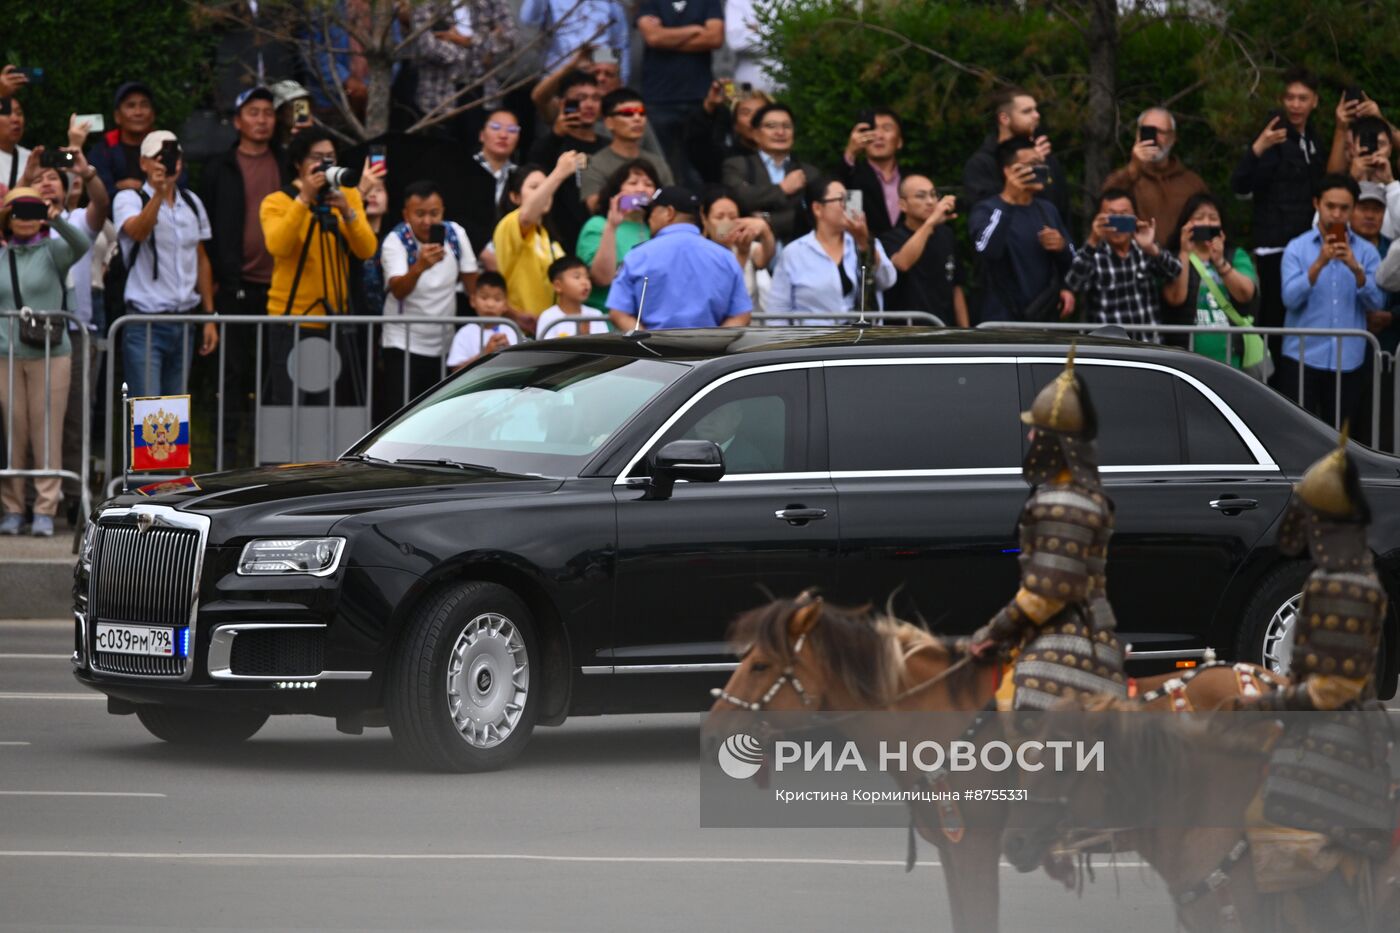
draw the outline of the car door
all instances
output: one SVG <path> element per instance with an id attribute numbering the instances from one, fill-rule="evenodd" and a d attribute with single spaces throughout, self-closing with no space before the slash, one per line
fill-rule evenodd
<path id="1" fill-rule="evenodd" d="M 1207 646 L 1229 653 L 1233 645 L 1206 645 L 1206 635 L 1230 581 L 1256 543 L 1268 531 L 1287 503 L 1291 487 L 1258 439 L 1218 395 L 1196 377 L 1164 365 L 1137 361 L 1076 359 L 1076 370 L 1088 387 L 1099 421 L 1098 445 L 1105 488 L 1116 505 L 1116 529 L 1109 549 L 1108 592 L 1124 642 L 1131 642 L 1138 658 L 1194 657 Z M 1029 364 L 1029 376 L 1023 380 L 1023 404 L 1061 371 L 1062 361 Z"/>
<path id="2" fill-rule="evenodd" d="M 1018 370 L 1015 358 L 945 358 L 832 361 L 825 368 L 830 464 L 841 510 L 842 599 L 887 604 L 902 618 L 923 620 L 938 632 L 967 634 L 983 623 L 1014 594 L 1017 581 L 1017 519 L 1029 489 L 1021 476 Z"/>
<path id="3" fill-rule="evenodd" d="M 616 608 L 610 674 L 614 675 L 614 696 L 630 695 L 629 702 L 664 702 L 634 695 L 661 689 L 664 684 L 629 674 L 712 675 L 703 681 L 721 683 L 735 660 L 724 641 L 728 623 L 738 614 L 766 603 L 772 595 L 793 595 L 808 587 L 833 583 L 839 532 L 836 495 L 815 447 L 825 441 L 814 429 L 813 378 L 817 364 L 793 364 L 734 373 L 705 386 L 671 417 L 615 487 L 618 540 Z M 644 500 L 643 489 L 626 481 L 645 475 L 648 458 L 665 443 L 679 439 L 711 439 L 720 445 L 726 460 L 726 474 L 716 483 L 677 483 L 668 500 Z M 671 679 L 664 687 L 697 688 Z M 694 700 L 680 707 L 699 708 Z"/>

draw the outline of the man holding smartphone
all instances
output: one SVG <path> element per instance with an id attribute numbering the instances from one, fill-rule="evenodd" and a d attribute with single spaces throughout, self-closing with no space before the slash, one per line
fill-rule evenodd
<path id="1" fill-rule="evenodd" d="M 1173 151 L 1177 138 L 1176 120 L 1169 110 L 1154 106 L 1144 111 L 1137 119 L 1137 136 L 1129 163 L 1111 174 L 1104 183 L 1104 189 L 1122 189 L 1132 194 L 1140 216 L 1155 223 L 1158 246 L 1166 244 L 1185 204 L 1192 196 L 1207 191 L 1207 186 L 1198 174 L 1185 167 Z"/>
<path id="2" fill-rule="evenodd" d="M 564 152 L 569 151 L 590 155 L 602 149 L 608 142 L 594 130 L 601 110 L 601 96 L 594 75 L 577 69 L 565 76 L 560 82 L 557 100 L 558 112 L 550 133 L 536 140 L 530 150 L 528 162 L 542 166 L 554 166 Z M 580 195 L 579 184 L 583 171 L 579 170 L 575 177 L 567 178 L 555 194 L 550 215 L 557 241 L 573 244 L 590 214 Z"/>
<path id="3" fill-rule="evenodd" d="M 1156 222 L 1141 220 L 1132 193 L 1124 189 L 1107 189 L 1101 195 L 1098 210 L 1085 245 L 1075 256 L 1065 280 L 1066 286 L 1082 296 L 1084 320 L 1105 324 L 1161 324 L 1164 287 L 1175 281 L 1183 269 L 1179 257 L 1160 246 Z M 1154 333 L 1133 333 L 1133 338 L 1160 343 L 1160 336 Z"/>

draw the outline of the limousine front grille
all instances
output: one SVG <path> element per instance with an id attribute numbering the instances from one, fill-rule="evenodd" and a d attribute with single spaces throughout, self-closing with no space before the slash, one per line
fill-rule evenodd
<path id="1" fill-rule="evenodd" d="M 99 518 L 93 543 L 88 592 L 88 639 L 94 672 L 158 678 L 186 678 L 189 673 L 189 659 L 96 651 L 96 629 L 101 622 L 179 628 L 193 625 L 207 520 L 155 506 L 128 510 L 112 510 Z"/>

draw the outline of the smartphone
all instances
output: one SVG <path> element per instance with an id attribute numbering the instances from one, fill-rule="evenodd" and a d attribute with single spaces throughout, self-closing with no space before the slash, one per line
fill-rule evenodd
<path id="1" fill-rule="evenodd" d="M 727 103 L 732 106 L 736 101 L 738 96 L 737 84 L 733 78 L 723 78 L 718 80 L 721 87 L 722 93 Z"/>
<path id="2" fill-rule="evenodd" d="M 428 237 L 428 243 L 441 245 L 446 243 L 446 228 L 444 223 L 434 223 L 429 226 Z"/>
<path id="3" fill-rule="evenodd" d="M 1196 225 L 1192 230 L 1191 241 L 1199 243 L 1209 242 L 1219 236 L 1222 231 L 1221 227 L 1217 225 Z"/>
<path id="4" fill-rule="evenodd" d="M 861 111 L 857 116 L 857 125 L 864 124 L 874 130 L 876 116 L 873 109 L 868 108 Z"/>
<path id="5" fill-rule="evenodd" d="M 15 69 L 21 74 L 27 77 L 30 84 L 44 84 L 45 74 L 43 67 L 28 67 Z"/>
<path id="6" fill-rule="evenodd" d="M 1334 223 L 1328 225 L 1326 229 L 1326 235 L 1328 239 L 1342 240 L 1346 240 L 1346 224 Z"/>
<path id="7" fill-rule="evenodd" d="M 1145 125 L 1139 127 L 1139 140 L 1147 142 L 1157 143 L 1158 133 L 1158 128 L 1154 126 Z"/>
<path id="8" fill-rule="evenodd" d="M 1373 128 L 1364 130 L 1359 135 L 1359 145 L 1362 152 L 1367 154 L 1376 153 L 1379 143 L 1379 131 Z"/>
<path id="9" fill-rule="evenodd" d="M 1049 185 L 1052 183 L 1050 167 L 1047 165 L 1040 164 L 1031 166 L 1032 174 L 1032 182 L 1043 185 Z"/>
<path id="10" fill-rule="evenodd" d="M 301 125 L 311 124 L 312 120 L 309 100 L 305 98 L 300 98 L 291 102 L 294 116 L 294 123 Z"/>
<path id="11" fill-rule="evenodd" d="M 88 133 L 101 133 L 105 131 L 105 122 L 104 115 L 99 113 L 94 113 L 90 114 L 77 114 L 74 121 L 77 124 L 88 123 Z"/>
<path id="12" fill-rule="evenodd" d="M 172 176 L 176 173 L 181 152 L 178 142 L 172 141 L 162 143 L 159 158 L 167 174 Z"/>
<path id="13" fill-rule="evenodd" d="M 369 167 L 376 173 L 387 172 L 386 157 L 386 147 L 382 145 L 373 145 L 369 147 L 368 160 Z"/>
<path id="14" fill-rule="evenodd" d="M 1136 234 L 1138 221 L 1137 217 L 1132 215 L 1110 215 L 1106 218 L 1109 228 L 1119 233 L 1128 234 Z"/>
<path id="15" fill-rule="evenodd" d="M 1344 101 L 1361 101 L 1365 99 L 1364 91 L 1358 86 L 1352 85 L 1344 88 L 1343 97 Z"/>
<path id="16" fill-rule="evenodd" d="M 1286 129 L 1292 132 L 1291 125 L 1287 113 L 1281 109 L 1277 109 L 1270 111 L 1266 118 L 1265 126 L 1270 126 L 1275 119 L 1279 122 L 1276 128 Z"/>
<path id="17" fill-rule="evenodd" d="M 594 64 L 619 64 L 619 59 L 616 53 L 611 47 L 603 46 L 593 50 L 592 55 L 592 60 Z"/>
<path id="18" fill-rule="evenodd" d="M 619 210 L 625 213 L 627 213 L 647 207 L 650 203 L 650 197 L 644 194 L 634 193 L 622 195 L 619 199 Z"/>
<path id="19" fill-rule="evenodd" d="M 46 149 L 40 155 L 39 165 L 43 168 L 54 168 L 62 170 L 71 169 L 75 163 L 75 154 L 71 152 L 65 152 L 57 149 L 51 150 Z"/>
<path id="20" fill-rule="evenodd" d="M 563 104 L 562 111 L 565 116 L 575 116 L 580 112 L 581 106 L 581 102 L 577 101 L 570 101 L 566 100 Z"/>
<path id="21" fill-rule="evenodd" d="M 863 191 L 859 190 L 850 190 L 846 192 L 845 210 L 848 215 L 854 217 L 863 214 Z"/>
<path id="22" fill-rule="evenodd" d="M 723 220 L 715 222 L 715 230 L 716 238 L 720 240 L 727 239 L 736 226 L 736 222 L 732 220 Z"/>

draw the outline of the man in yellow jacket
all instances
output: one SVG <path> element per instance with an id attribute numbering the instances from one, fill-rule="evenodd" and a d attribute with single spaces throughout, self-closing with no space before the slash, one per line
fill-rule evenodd
<path id="1" fill-rule="evenodd" d="M 376 237 L 365 216 L 362 200 L 355 186 L 329 186 L 325 167 L 336 163 L 335 143 L 326 131 L 315 127 L 295 135 L 288 147 L 288 163 L 296 176 L 289 186 L 262 199 L 259 212 L 265 246 L 275 261 L 268 296 L 269 316 L 350 314 L 352 276 L 358 275 L 358 261 L 372 259 L 378 246 Z M 269 402 L 285 404 L 290 401 L 289 373 L 299 368 L 290 358 L 295 346 L 323 333 L 325 324 L 309 323 L 301 327 L 276 326 L 269 329 Z M 341 357 L 340 374 L 351 381 L 337 402 L 354 403 L 363 367 L 365 335 L 346 327 L 339 332 L 335 348 Z M 315 404 L 329 387 L 312 378 L 313 385 L 305 379 L 298 379 L 306 403 Z"/>

